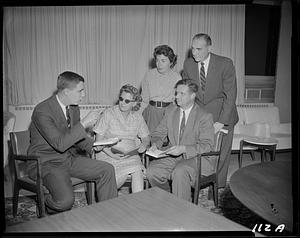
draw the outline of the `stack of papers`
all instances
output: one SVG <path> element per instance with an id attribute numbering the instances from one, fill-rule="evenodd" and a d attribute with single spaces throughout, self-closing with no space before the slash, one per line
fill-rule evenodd
<path id="1" fill-rule="evenodd" d="M 93 145 L 94 146 L 99 146 L 108 145 L 112 145 L 118 143 L 119 140 L 116 136 L 115 138 L 103 139 L 104 140 L 95 141 Z"/>
<path id="2" fill-rule="evenodd" d="M 146 154 L 152 157 L 157 158 L 161 158 L 169 156 L 166 154 L 168 152 L 166 151 L 159 150 L 149 151 L 150 150 L 146 151 Z"/>

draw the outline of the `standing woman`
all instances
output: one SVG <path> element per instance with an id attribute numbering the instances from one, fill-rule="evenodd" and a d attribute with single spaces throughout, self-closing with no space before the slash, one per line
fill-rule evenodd
<path id="1" fill-rule="evenodd" d="M 142 104 L 143 116 L 148 126 L 150 133 L 156 128 L 163 117 L 166 109 L 169 105 L 173 103 L 175 96 L 174 86 L 181 78 L 180 74 L 172 69 L 176 65 L 177 57 L 174 53 L 173 49 L 167 45 L 160 45 L 155 48 L 153 55 L 156 62 L 156 68 L 152 69 L 146 73 L 144 78 L 142 82 L 142 96 L 143 100 Z"/>

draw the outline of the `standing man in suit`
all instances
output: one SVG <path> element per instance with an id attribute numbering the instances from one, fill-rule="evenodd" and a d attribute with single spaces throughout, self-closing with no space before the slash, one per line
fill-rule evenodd
<path id="1" fill-rule="evenodd" d="M 161 122 L 151 135 L 152 146 L 150 150 L 154 151 L 158 148 L 162 147 L 164 139 L 168 137 L 171 148 L 167 151 L 168 157 L 151 161 L 146 173 L 151 186 L 157 186 L 167 191 L 170 191 L 169 180 L 172 179 L 172 193 L 185 200 L 191 201 L 191 188 L 195 183 L 195 176 L 196 160 L 197 154 L 208 152 L 212 150 L 214 145 L 214 131 L 212 115 L 208 113 L 198 105 L 194 103 L 199 86 L 189 79 L 184 79 L 177 82 L 175 86 L 175 99 L 177 104 L 167 109 L 165 114 Z M 203 157 L 201 171 L 204 176 L 213 173 L 216 164 L 216 160 L 211 160 Z"/>
<path id="2" fill-rule="evenodd" d="M 80 155 L 75 152 L 78 148 L 91 154 L 93 144 L 93 140 L 88 136 L 85 129 L 95 124 L 99 115 L 95 110 L 91 112 L 80 121 L 80 113 L 78 105 L 85 95 L 84 88 L 84 78 L 73 72 L 66 71 L 58 76 L 57 85 L 57 93 L 36 106 L 32 115 L 32 122 L 30 126 L 30 145 L 28 149 L 28 154 L 41 157 L 42 163 L 42 177 L 44 186 L 49 190 L 50 194 L 45 197 L 45 203 L 48 214 L 51 214 L 71 209 L 74 202 L 74 194 L 70 177 L 74 177 L 86 180 L 96 180 L 96 189 L 99 201 L 103 201 L 117 196 L 117 189 L 115 177 L 115 172 L 113 166 L 105 162 L 94 160 L 86 156 Z M 28 165 L 29 178 L 36 179 L 36 165 L 32 163 Z"/>
<path id="3" fill-rule="evenodd" d="M 218 181 L 219 187 L 224 187 L 226 184 L 228 170 L 230 159 L 232 144 L 234 127 L 238 120 L 237 108 L 235 103 L 237 94 L 236 75 L 234 66 L 232 60 L 228 58 L 211 53 L 211 48 L 212 42 L 210 36 L 203 33 L 201 33 L 194 36 L 192 40 L 192 57 L 185 59 L 182 77 L 192 79 L 196 82 L 200 89 L 197 94 L 196 102 L 213 115 L 215 133 L 223 128 L 228 130 L 228 134 L 224 136 L 221 152 L 220 160 L 223 165 L 220 172 Z"/>

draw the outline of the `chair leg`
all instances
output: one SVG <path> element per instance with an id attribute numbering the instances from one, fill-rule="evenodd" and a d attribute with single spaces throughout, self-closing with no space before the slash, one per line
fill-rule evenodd
<path id="1" fill-rule="evenodd" d="M 200 189 L 198 185 L 196 184 L 194 189 L 194 193 L 193 202 L 195 205 L 198 205 L 199 195 Z"/>
<path id="2" fill-rule="evenodd" d="M 255 160 L 255 156 L 254 151 L 250 151 L 251 157 L 254 162 Z"/>
<path id="3" fill-rule="evenodd" d="M 19 187 L 17 183 L 14 184 L 13 200 L 13 217 L 16 217 L 17 213 L 18 205 L 19 191 Z"/>
<path id="4" fill-rule="evenodd" d="M 145 189 L 148 189 L 149 187 L 149 182 L 147 178 L 145 178 L 144 181 L 144 185 Z"/>
<path id="5" fill-rule="evenodd" d="M 276 151 L 276 145 L 274 145 L 273 147 L 272 145 L 271 154 L 271 161 L 275 161 Z"/>
<path id="6" fill-rule="evenodd" d="M 214 201 L 215 207 L 210 209 L 212 210 L 211 211 L 218 214 L 222 214 L 222 210 L 219 207 L 218 192 L 218 183 L 214 183 L 213 186 Z"/>
<path id="7" fill-rule="evenodd" d="M 208 195 L 207 196 L 208 200 L 209 200 L 213 199 L 214 201 L 214 187 L 212 184 L 210 187 L 209 185 L 208 191 Z"/>
<path id="8" fill-rule="evenodd" d="M 44 190 L 43 192 L 42 188 L 40 192 L 37 192 L 37 205 L 36 203 L 37 209 L 36 209 L 37 211 L 37 215 L 40 219 L 41 218 L 46 216 L 45 201 L 44 192 L 43 194 Z"/>
<path id="9" fill-rule="evenodd" d="M 265 154 L 265 149 L 261 149 L 261 162 L 265 162 L 265 158 L 266 152 Z"/>
<path id="10" fill-rule="evenodd" d="M 213 197 L 214 203 L 216 208 L 218 208 L 218 186 L 217 188 L 216 183 L 215 183 L 212 185 L 213 189 Z"/>
<path id="11" fill-rule="evenodd" d="M 240 143 L 240 149 L 238 157 L 238 164 L 240 169 L 242 167 L 242 163 L 243 151 L 243 143 L 244 145 L 243 140 L 241 140 Z"/>
<path id="12" fill-rule="evenodd" d="M 94 196 L 95 202 L 98 203 L 99 201 L 99 200 L 96 188 L 96 181 L 93 181 L 92 184 L 91 189 L 92 193 L 91 191 L 92 196 Z"/>
<path id="13" fill-rule="evenodd" d="M 92 204 L 93 194 L 93 189 L 92 185 L 93 187 L 93 182 L 86 182 L 86 197 L 87 203 L 88 205 Z"/>

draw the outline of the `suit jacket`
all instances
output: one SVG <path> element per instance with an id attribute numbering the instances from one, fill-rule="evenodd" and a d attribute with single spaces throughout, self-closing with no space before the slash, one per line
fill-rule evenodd
<path id="1" fill-rule="evenodd" d="M 91 152 L 93 141 L 87 134 L 84 128 L 80 122 L 80 112 L 78 106 L 70 106 L 71 129 L 67 127 L 67 121 L 55 95 L 36 105 L 32 115 L 32 121 L 29 128 L 30 134 L 30 145 L 28 149 L 28 154 L 42 157 L 42 164 L 47 161 L 62 162 L 74 155 L 74 147 L 78 147 L 89 152 Z M 31 164 L 28 164 L 28 169 L 31 169 L 35 165 Z"/>
<path id="2" fill-rule="evenodd" d="M 189 115 L 182 138 L 180 145 L 186 145 L 186 155 L 185 155 L 187 159 L 194 157 L 198 154 L 208 152 L 212 150 L 214 146 L 214 134 L 213 119 L 211 114 L 207 112 L 197 104 L 195 103 Z M 179 131 L 180 107 L 174 105 L 170 107 L 166 110 L 165 114 L 162 120 L 156 129 L 151 134 L 151 141 L 156 144 L 158 148 L 161 148 L 165 138 L 168 137 L 171 146 L 178 145 L 179 143 L 178 139 Z"/>
<path id="3" fill-rule="evenodd" d="M 211 53 L 210 54 L 210 60 L 207 73 L 206 80 L 205 92 L 203 92 L 200 86 L 200 81 L 198 65 L 193 58 L 188 58 L 185 60 L 182 75 L 183 79 L 187 78 L 192 79 L 198 84 L 199 88 L 196 99 L 197 103 L 202 106 L 209 112 L 213 114 L 214 122 L 220 122 L 232 128 L 238 121 L 238 116 L 235 102 L 237 94 L 236 78 L 235 69 L 232 60 L 228 58 Z"/>

